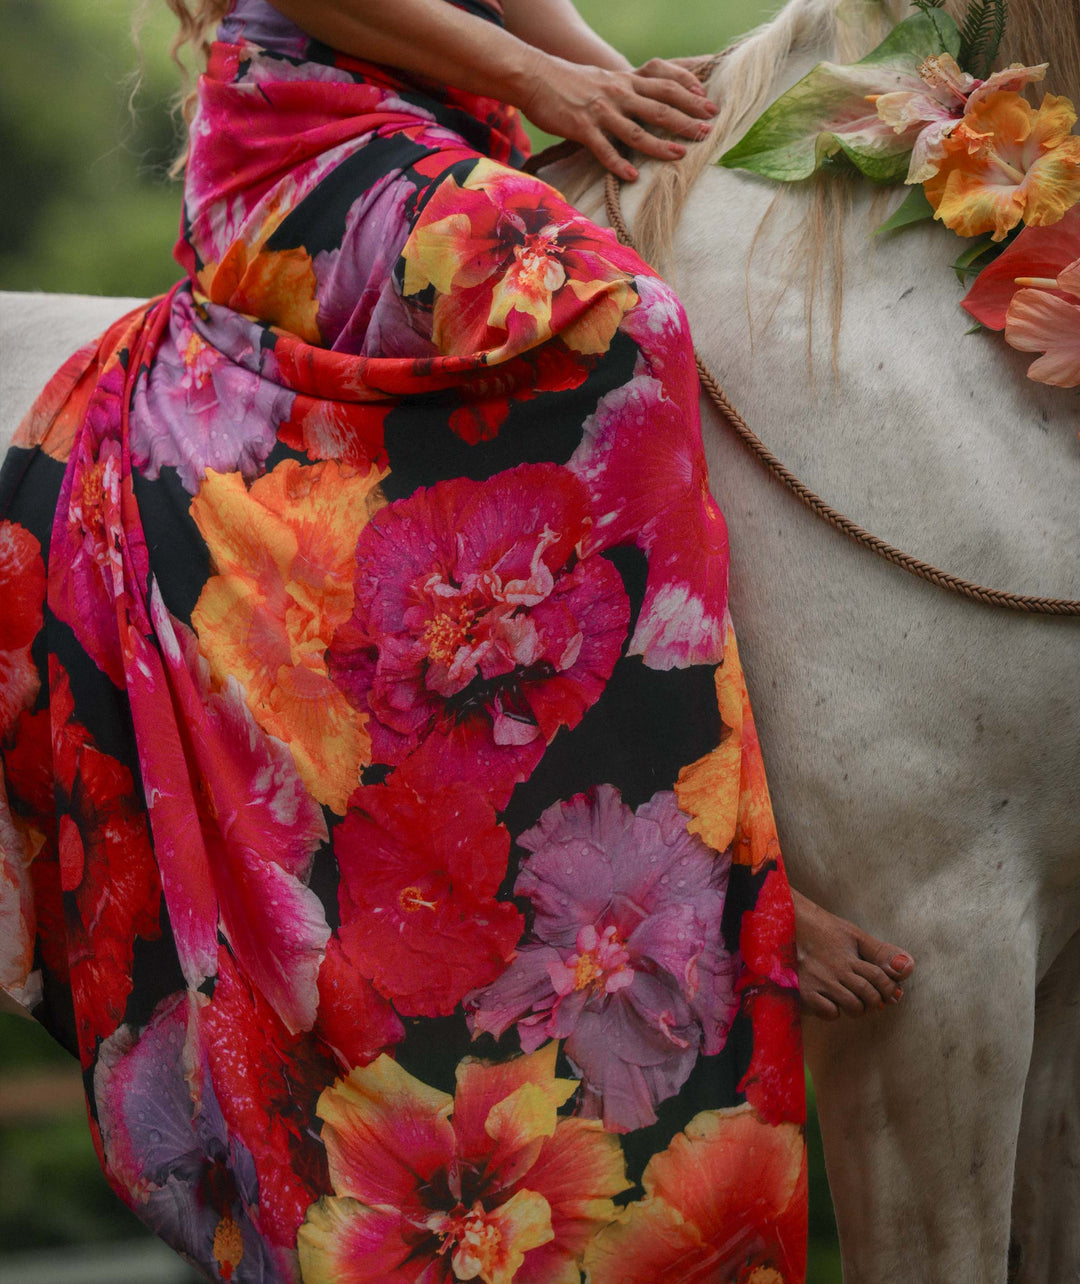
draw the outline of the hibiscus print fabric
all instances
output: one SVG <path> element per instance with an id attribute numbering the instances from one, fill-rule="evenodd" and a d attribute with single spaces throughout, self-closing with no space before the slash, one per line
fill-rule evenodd
<path id="1" fill-rule="evenodd" d="M 312 42 L 263 0 L 236 0 L 211 51 L 192 126 L 178 257 L 185 278 L 67 361 L 25 420 L 0 480 L 0 984 L 82 1061 L 93 1140 L 113 1188 L 155 1232 L 211 1279 L 270 1284 L 685 1284 L 802 1284 L 805 1253 L 804 1111 L 792 910 L 754 724 L 727 607 L 727 531 L 707 485 L 690 340 L 679 300 L 646 265 L 520 166 L 527 144 L 514 110 L 352 59 Z M 497 5 L 469 0 L 460 7 L 498 23 Z"/>

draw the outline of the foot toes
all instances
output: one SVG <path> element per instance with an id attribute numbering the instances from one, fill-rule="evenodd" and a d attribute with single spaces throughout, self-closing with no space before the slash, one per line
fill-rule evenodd
<path id="1" fill-rule="evenodd" d="M 835 1003 L 818 993 L 804 993 L 801 996 L 802 1007 L 807 1014 L 829 1022 L 838 1019 L 840 1013 Z"/>
<path id="2" fill-rule="evenodd" d="M 852 965 L 855 972 L 872 986 L 880 1000 L 891 1001 L 899 988 L 891 977 L 878 966 L 862 959 L 856 959 Z"/>
<path id="3" fill-rule="evenodd" d="M 861 1010 L 870 1011 L 879 1009 L 884 1005 L 885 997 L 875 985 L 868 979 L 857 972 L 853 972 L 840 980 L 842 985 L 859 1001 Z"/>
<path id="4" fill-rule="evenodd" d="M 909 954 L 895 946 L 864 935 L 859 942 L 859 954 L 862 959 L 878 967 L 894 980 L 899 981 L 909 976 L 914 968 L 914 960 Z"/>

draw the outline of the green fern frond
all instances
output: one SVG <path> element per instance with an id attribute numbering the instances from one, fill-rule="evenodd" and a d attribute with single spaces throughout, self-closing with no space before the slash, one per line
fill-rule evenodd
<path id="1" fill-rule="evenodd" d="M 940 8 L 944 6 L 945 0 L 912 0 L 912 6 L 927 14 L 929 10 L 936 8 Z"/>
<path id="2" fill-rule="evenodd" d="M 1004 33 L 1007 20 L 1007 0 L 970 0 L 961 31 L 961 43 L 958 61 L 965 70 L 980 78 L 985 78 L 997 54 Z"/>

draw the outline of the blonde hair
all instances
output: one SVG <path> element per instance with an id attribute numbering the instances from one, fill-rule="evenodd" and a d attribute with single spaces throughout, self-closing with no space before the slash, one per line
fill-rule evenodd
<path id="1" fill-rule="evenodd" d="M 189 50 L 194 54 L 197 73 L 206 67 L 214 31 L 230 7 L 230 0 L 164 0 L 179 22 L 179 29 L 169 45 L 169 53 L 182 74 L 183 84 L 177 102 L 177 107 L 187 127 L 194 113 L 197 96 L 192 71 L 182 55 Z M 170 168 L 170 175 L 175 178 L 182 173 L 187 157 L 188 147 L 186 143 Z"/>

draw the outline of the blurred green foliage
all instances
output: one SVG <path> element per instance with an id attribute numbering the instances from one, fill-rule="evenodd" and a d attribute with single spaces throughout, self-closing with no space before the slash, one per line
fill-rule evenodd
<path id="1" fill-rule="evenodd" d="M 4 24 L 4 73 L 0 78 L 0 137 L 4 198 L 0 205 L 0 288 L 147 296 L 166 290 L 178 273 L 170 255 L 179 220 L 179 187 L 166 173 L 181 140 L 170 107 L 182 81 L 167 52 L 175 22 L 160 0 L 0 0 Z M 0 1129 L 0 1244 L 4 1250 L 107 1241 L 144 1233 L 139 1223 L 111 1194 L 98 1168 L 82 1114 Z M 676 6 L 656 0 L 577 0 L 591 24 L 636 64 L 653 57 L 712 52 L 766 16 L 760 0 L 683 0 Z M 811 1159 L 811 1258 L 807 1284 L 839 1284 L 839 1256 L 814 1113 L 808 1135 Z M 77 1071 L 67 1055 L 31 1024 L 0 1016 L 0 1075 L 33 1068 Z M 131 34 L 133 16 L 139 26 L 138 53 Z"/>
<path id="2" fill-rule="evenodd" d="M 147 296 L 167 289 L 179 272 L 170 255 L 179 223 L 179 187 L 166 173 L 180 141 L 170 106 L 181 87 L 180 73 L 167 54 L 176 23 L 163 0 L 0 0 L 4 39 L 4 73 L 0 78 L 0 154 L 3 158 L 3 200 L 0 204 L 0 288 Z M 651 57 L 712 52 L 763 17 L 761 0 L 683 0 L 676 6 L 656 0 L 579 0 L 579 7 L 593 26 L 637 64 Z M 140 27 L 137 54 L 131 33 L 133 18 Z"/>

